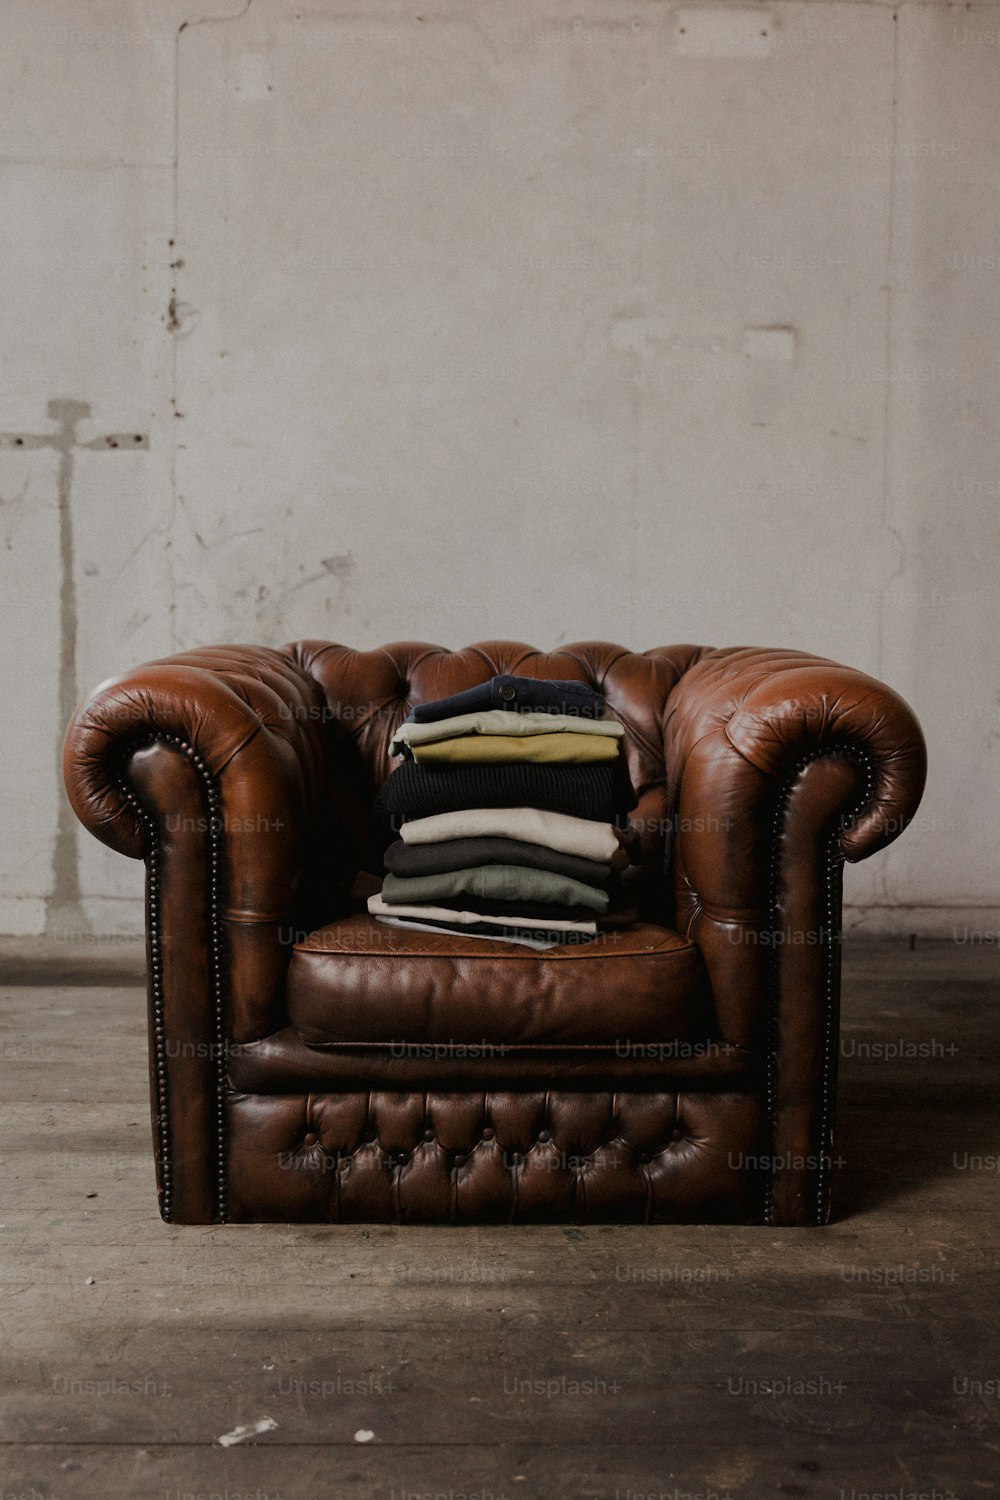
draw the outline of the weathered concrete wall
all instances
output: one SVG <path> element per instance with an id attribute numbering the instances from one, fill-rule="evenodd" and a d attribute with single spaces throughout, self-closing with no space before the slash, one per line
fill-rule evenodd
<path id="1" fill-rule="evenodd" d="M 1000 466 L 993 429 L 998 370 L 1000 14 L 992 7 L 815 3 L 678 9 L 652 0 L 478 0 L 460 5 L 237 3 L 205 17 L 178 0 L 7 1 L 0 16 L 3 321 L 0 400 L 5 682 L 0 931 L 137 927 L 140 873 L 58 817 L 57 746 L 67 699 L 134 662 L 189 644 L 318 635 L 366 646 L 409 636 L 453 644 L 511 634 L 545 645 L 596 635 L 640 646 L 679 640 L 794 645 L 849 661 L 894 683 L 918 709 L 931 739 L 932 782 L 916 829 L 886 856 L 847 875 L 853 922 L 874 930 L 998 929 L 995 834 L 1000 686 L 995 647 Z"/>

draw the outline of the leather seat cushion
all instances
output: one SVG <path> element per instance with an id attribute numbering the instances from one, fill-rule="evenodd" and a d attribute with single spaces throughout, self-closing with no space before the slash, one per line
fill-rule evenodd
<path id="1" fill-rule="evenodd" d="M 431 1044 L 467 1048 L 483 1044 L 513 1048 L 612 1048 L 624 1061 L 629 1045 L 705 1042 L 711 1031 L 711 1009 L 700 955 L 694 943 L 666 927 L 647 922 L 602 934 L 592 942 L 540 951 L 519 946 L 387 926 L 364 913 L 333 922 L 294 947 L 286 994 L 290 1019 L 305 1043 L 314 1046 Z"/>

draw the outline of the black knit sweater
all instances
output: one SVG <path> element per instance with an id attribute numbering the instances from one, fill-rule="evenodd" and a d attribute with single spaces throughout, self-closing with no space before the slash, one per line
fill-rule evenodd
<path id="1" fill-rule="evenodd" d="M 374 807 L 376 825 L 386 831 L 398 828 L 402 821 L 469 808 L 500 807 L 532 807 L 610 823 L 621 818 L 636 802 L 623 759 L 610 764 L 556 765 L 513 762 L 509 763 L 432 766 L 407 760 L 388 776 L 377 796 Z"/>

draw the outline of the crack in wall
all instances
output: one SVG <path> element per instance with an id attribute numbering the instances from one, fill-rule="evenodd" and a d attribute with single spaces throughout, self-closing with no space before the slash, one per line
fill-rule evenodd
<path id="1" fill-rule="evenodd" d="M 82 907 L 75 817 L 67 798 L 62 792 L 62 738 L 78 702 L 78 629 L 72 501 L 75 450 L 132 451 L 149 449 L 147 433 L 112 433 L 81 443 L 76 435 L 79 423 L 92 415 L 89 403 L 76 399 L 58 398 L 48 401 L 47 414 L 58 426 L 50 434 L 0 433 L 0 450 L 25 451 L 47 449 L 58 454 L 57 486 L 60 574 L 60 615 L 58 693 L 59 733 L 57 737 L 57 826 L 52 858 L 52 887 L 46 901 L 45 936 L 88 936 L 91 929 Z"/>
<path id="2" fill-rule="evenodd" d="M 895 581 L 904 574 L 906 566 L 904 540 L 893 516 L 894 442 L 895 407 L 894 403 L 895 313 L 895 286 L 898 181 L 896 169 L 898 130 L 900 71 L 899 46 L 899 8 L 892 11 L 893 37 L 890 114 L 890 151 L 889 155 L 886 251 L 885 364 L 885 393 L 883 409 L 882 452 L 882 485 L 880 524 L 883 532 L 891 537 L 897 549 L 897 566 L 885 579 L 879 594 L 876 655 L 878 677 L 883 679 L 885 672 L 885 644 L 888 604 Z M 890 905 L 888 860 L 884 856 L 874 873 L 874 884 L 878 898 Z"/>

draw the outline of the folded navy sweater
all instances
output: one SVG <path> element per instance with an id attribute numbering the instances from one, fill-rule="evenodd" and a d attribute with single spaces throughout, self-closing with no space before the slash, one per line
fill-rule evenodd
<path id="1" fill-rule="evenodd" d="M 416 706 L 408 716 L 407 722 L 432 722 L 482 710 L 501 709 L 517 712 L 529 711 L 576 715 L 591 718 L 601 718 L 604 712 L 604 700 L 602 695 L 584 682 L 536 679 L 509 674 L 500 674 L 487 681 L 457 694 Z"/>

